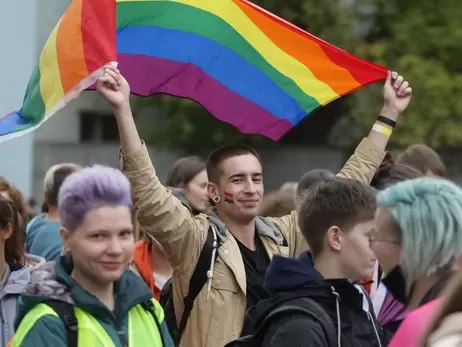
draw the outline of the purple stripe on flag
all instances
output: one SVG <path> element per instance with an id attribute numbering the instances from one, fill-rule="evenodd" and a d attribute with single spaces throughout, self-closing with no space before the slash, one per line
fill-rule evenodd
<path id="1" fill-rule="evenodd" d="M 235 126 L 242 132 L 248 134 L 262 134 L 274 140 L 278 140 L 293 127 L 288 120 L 278 118 L 258 105 L 230 90 L 220 83 L 206 74 L 195 65 L 175 62 L 163 59 L 141 55 L 121 54 L 117 57 L 119 61 L 119 69 L 129 82 L 132 93 L 144 96 L 148 96 L 157 93 L 162 93 L 191 99 L 196 101 L 219 119 Z"/>

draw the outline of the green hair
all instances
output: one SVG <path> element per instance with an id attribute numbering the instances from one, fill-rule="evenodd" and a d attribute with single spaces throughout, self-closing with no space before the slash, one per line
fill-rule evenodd
<path id="1" fill-rule="evenodd" d="M 453 183 L 444 179 L 424 178 L 419 178 L 402 182 L 388 188 L 378 193 L 377 198 L 377 205 L 389 210 L 398 227 L 397 233 L 399 238 L 402 250 L 401 265 L 407 280 L 408 292 L 414 282 L 421 278 L 435 273 L 442 269 L 453 267 L 462 252 L 462 189 Z"/>

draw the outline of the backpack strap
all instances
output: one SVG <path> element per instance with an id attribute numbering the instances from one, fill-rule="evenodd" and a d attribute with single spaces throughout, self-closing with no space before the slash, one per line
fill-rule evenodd
<path id="1" fill-rule="evenodd" d="M 49 300 L 44 303 L 52 308 L 58 315 L 63 322 L 65 326 L 67 333 L 67 339 L 69 347 L 78 347 L 78 322 L 74 312 L 73 305 L 62 301 L 56 300 Z"/>
<path id="2" fill-rule="evenodd" d="M 218 257 L 213 253 L 219 248 L 219 240 L 216 229 L 216 226 L 210 222 L 207 237 L 203 246 L 196 266 L 189 283 L 188 295 L 183 299 L 184 309 L 178 329 L 178 339 L 177 343 L 179 344 L 186 326 L 196 298 L 206 283 L 207 283 L 209 270 Z"/>
<path id="3" fill-rule="evenodd" d="M 324 332 L 328 346 L 337 346 L 337 333 L 331 318 L 317 302 L 309 298 L 299 298 L 285 303 L 274 310 L 266 317 L 254 335 L 254 340 L 257 344 L 255 345 L 261 345 L 270 326 L 283 318 L 295 314 L 302 314 L 307 315 L 315 321 L 317 321 L 321 326 Z"/>
<path id="4" fill-rule="evenodd" d="M 161 339 L 162 347 L 166 347 L 164 336 L 162 332 L 161 325 L 157 316 L 154 304 L 151 299 L 147 301 L 143 302 L 140 305 L 153 316 L 155 322 Z"/>

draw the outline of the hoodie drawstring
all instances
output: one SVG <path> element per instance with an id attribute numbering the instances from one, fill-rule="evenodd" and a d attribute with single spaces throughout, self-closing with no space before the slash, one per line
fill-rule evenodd
<path id="1" fill-rule="evenodd" d="M 336 305 L 337 325 L 337 343 L 338 347 L 341 347 L 341 326 L 340 307 L 339 298 L 340 298 L 339 294 L 335 291 L 335 289 L 332 285 L 331 288 L 332 293 L 336 298 Z"/>
<path id="2" fill-rule="evenodd" d="M 372 316 L 369 310 L 367 313 L 367 315 L 373 326 L 374 330 L 379 346 L 380 347 L 382 347 L 381 341 L 376 325 Z"/>
<path id="3" fill-rule="evenodd" d="M 218 244 L 218 239 L 216 226 L 213 224 L 211 224 L 212 231 L 213 235 L 212 253 L 211 264 L 209 269 L 207 272 L 207 280 L 208 284 L 207 289 L 207 296 L 206 300 L 208 301 L 210 294 L 213 277 L 215 260 L 217 256 Z"/>

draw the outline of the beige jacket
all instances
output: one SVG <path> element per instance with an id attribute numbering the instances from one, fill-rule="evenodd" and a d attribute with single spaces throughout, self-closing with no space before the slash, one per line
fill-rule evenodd
<path id="1" fill-rule="evenodd" d="M 422 347 L 462 347 L 462 270 L 459 271 L 450 282 L 442 295 L 441 302 L 430 320 L 425 332 L 421 338 L 419 346 Z"/>
<path id="2" fill-rule="evenodd" d="M 185 206 L 166 188 L 160 183 L 144 144 L 137 152 L 121 156 L 120 161 L 122 169 L 132 183 L 134 203 L 140 225 L 163 246 L 175 271 L 172 278 L 174 303 L 177 319 L 183 313 L 183 298 L 187 293 L 189 281 L 197 262 L 209 228 L 209 216 L 203 214 L 193 217 Z M 243 260 L 237 243 L 222 223 L 218 230 L 221 243 L 218 253 L 218 259 L 215 266 L 210 296 L 207 302 L 207 285 L 198 295 L 181 342 L 181 347 L 223 347 L 226 343 L 239 337 L 243 324 L 246 307 L 246 278 Z M 295 256 L 308 248 L 298 229 L 296 211 L 281 218 L 256 219 L 256 229 L 269 256 L 276 254 L 284 256 Z M 385 155 L 384 151 L 364 139 L 338 175 L 343 177 L 356 179 L 369 184 Z M 282 244 L 284 238 L 287 242 L 287 247 Z"/>

